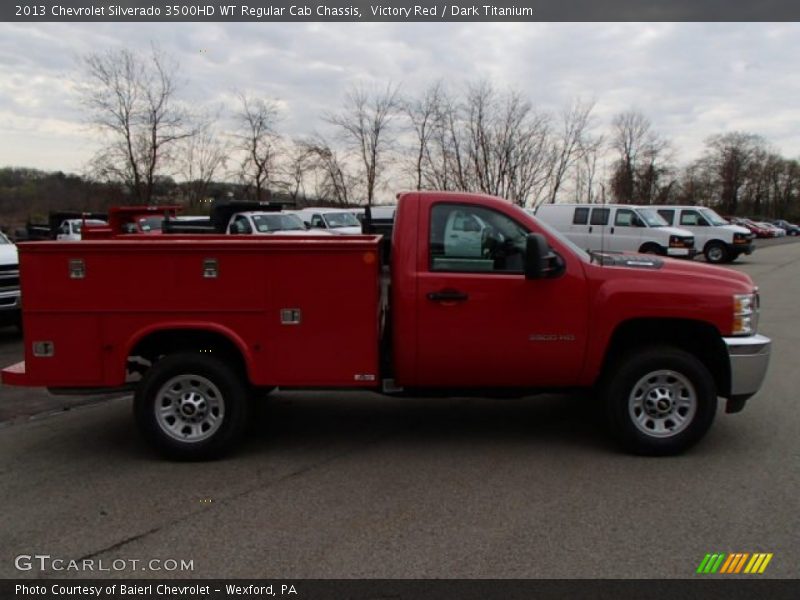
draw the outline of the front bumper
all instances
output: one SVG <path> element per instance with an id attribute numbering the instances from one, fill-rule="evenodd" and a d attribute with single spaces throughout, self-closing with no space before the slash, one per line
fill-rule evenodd
<path id="1" fill-rule="evenodd" d="M 752 241 L 746 244 L 728 244 L 729 249 L 731 253 L 737 256 L 742 254 L 749 255 L 756 249 Z"/>
<path id="2" fill-rule="evenodd" d="M 21 305 L 20 292 L 17 288 L 16 290 L 4 291 L 0 292 L 0 325 L 6 324 L 18 320 L 21 313 Z"/>
<path id="3" fill-rule="evenodd" d="M 771 339 L 761 335 L 755 335 L 744 337 L 730 337 L 722 338 L 727 347 L 730 363 L 731 379 L 728 412 L 736 412 L 742 408 L 745 401 L 759 390 L 765 378 L 769 362 L 771 347 Z"/>

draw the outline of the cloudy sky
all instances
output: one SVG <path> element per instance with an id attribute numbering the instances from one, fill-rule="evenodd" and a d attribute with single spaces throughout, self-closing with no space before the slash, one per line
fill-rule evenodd
<path id="1" fill-rule="evenodd" d="M 284 110 L 283 132 L 298 136 L 324 128 L 319 115 L 340 105 L 346 90 L 353 84 L 398 83 L 411 93 L 440 78 L 454 89 L 473 79 L 488 78 L 499 87 L 514 86 L 542 109 L 559 110 L 576 97 L 596 99 L 595 118 L 598 133 L 607 127 L 614 113 L 636 107 L 650 118 L 656 130 L 672 140 L 682 164 L 698 156 L 707 135 L 736 129 L 762 134 L 785 156 L 800 157 L 800 23 L 773 24 L 499 23 L 316 23 L 148 24 L 144 23 L 0 24 L 0 164 L 80 172 L 99 143 L 86 122 L 74 83 L 80 57 L 88 52 L 121 47 L 146 51 L 153 42 L 180 61 L 185 85 L 181 96 L 194 103 L 233 105 L 236 90 L 277 98 Z"/>

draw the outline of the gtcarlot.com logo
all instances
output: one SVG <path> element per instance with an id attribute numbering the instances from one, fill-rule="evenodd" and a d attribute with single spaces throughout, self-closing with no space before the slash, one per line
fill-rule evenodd
<path id="1" fill-rule="evenodd" d="M 22 571 L 38 570 L 43 572 L 50 571 L 60 572 L 64 571 L 71 572 L 148 571 L 194 571 L 194 563 L 193 559 L 188 560 L 167 558 L 139 559 L 116 558 L 111 560 L 97 559 L 74 559 L 55 557 L 44 554 L 23 554 L 16 556 L 14 563 L 17 570 Z"/>
<path id="2" fill-rule="evenodd" d="M 697 568 L 696 573 L 701 574 L 761 574 L 765 571 L 773 556 L 773 553 L 707 553 Z"/>

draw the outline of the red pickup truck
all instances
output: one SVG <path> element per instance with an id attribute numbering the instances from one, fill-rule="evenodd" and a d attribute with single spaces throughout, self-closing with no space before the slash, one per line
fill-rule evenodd
<path id="1" fill-rule="evenodd" d="M 143 435 L 158 449 L 172 458 L 208 458 L 228 450 L 243 435 L 252 398 L 272 388 L 357 388 L 393 394 L 510 395 L 562 389 L 591 388 L 604 404 L 613 431 L 627 449 L 641 454 L 675 454 L 702 438 L 715 417 L 718 396 L 727 399 L 727 412 L 737 412 L 760 387 L 768 365 L 771 341 L 756 333 L 759 308 L 758 290 L 748 276 L 733 270 L 650 256 L 587 253 L 524 211 L 502 199 L 465 193 L 417 192 L 399 195 L 388 263 L 384 265 L 381 236 L 293 237 L 251 237 L 208 235 L 129 235 L 108 231 L 106 238 L 59 243 L 36 242 L 19 245 L 26 360 L 1 371 L 4 384 L 47 387 L 55 392 L 82 393 L 134 389 L 134 413 Z"/>

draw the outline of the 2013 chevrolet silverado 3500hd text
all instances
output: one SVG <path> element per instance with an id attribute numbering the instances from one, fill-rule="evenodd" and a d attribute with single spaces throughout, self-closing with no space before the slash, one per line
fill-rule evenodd
<path id="1" fill-rule="evenodd" d="M 416 192 L 400 195 L 391 240 L 390 269 L 382 265 L 381 236 L 279 237 L 172 235 L 121 235 L 107 229 L 105 238 L 59 243 L 34 242 L 20 246 L 26 360 L 2 371 L 3 383 L 84 392 L 133 387 L 135 417 L 146 438 L 165 455 L 177 458 L 215 457 L 243 436 L 250 404 L 257 392 L 275 388 L 353 388 L 405 394 L 524 394 L 542 390 L 592 388 L 604 405 L 614 432 L 626 449 L 642 454 L 674 454 L 700 440 L 715 418 L 718 396 L 727 399 L 727 412 L 737 412 L 759 388 L 767 370 L 771 341 L 756 333 L 759 307 L 758 290 L 747 275 L 728 269 L 651 256 L 588 254 L 513 204 L 494 197 L 462 193 Z"/>

